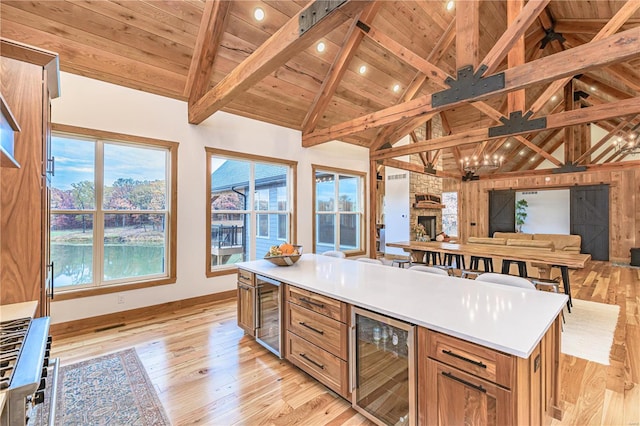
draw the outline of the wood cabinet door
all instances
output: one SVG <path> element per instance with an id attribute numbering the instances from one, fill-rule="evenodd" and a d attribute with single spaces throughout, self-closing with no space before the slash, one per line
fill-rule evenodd
<path id="1" fill-rule="evenodd" d="M 497 425 L 514 424 L 512 397 L 511 392 L 491 383 L 428 358 L 427 363 L 426 387 L 420 387 L 420 391 L 424 394 L 420 399 L 426 414 L 426 424 L 433 425 Z"/>
<path id="2" fill-rule="evenodd" d="M 255 336 L 255 287 L 239 282 L 238 283 L 238 289 L 237 304 L 238 302 L 237 314 L 238 326 L 242 328 L 246 333 L 252 336 Z"/>

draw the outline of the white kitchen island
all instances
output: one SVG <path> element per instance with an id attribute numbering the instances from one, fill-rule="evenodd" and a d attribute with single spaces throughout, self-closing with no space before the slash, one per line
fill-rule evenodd
<path id="1" fill-rule="evenodd" d="M 349 307 L 358 307 L 418 326 L 418 411 L 420 423 L 445 423 L 443 411 L 468 409 L 469 401 L 451 405 L 450 397 L 439 399 L 435 396 L 445 391 L 447 385 L 439 385 L 439 379 L 429 372 L 431 363 L 436 367 L 457 367 L 457 377 L 466 377 L 459 383 L 468 384 L 474 379 L 484 379 L 482 386 L 477 385 L 472 389 L 481 389 L 481 398 L 490 397 L 489 405 L 494 407 L 501 416 L 508 423 L 542 423 L 545 415 L 560 417 L 558 364 L 560 347 L 560 315 L 568 296 L 552 293 L 529 290 L 459 278 L 435 275 L 392 267 L 305 253 L 295 265 L 282 268 L 264 260 L 239 263 L 239 269 L 271 278 L 293 287 L 342 302 Z M 447 354 L 454 350 L 456 359 L 443 358 L 442 353 Z M 495 386 L 496 392 L 487 391 L 488 386 Z M 466 361 L 482 367 L 467 366 Z"/>

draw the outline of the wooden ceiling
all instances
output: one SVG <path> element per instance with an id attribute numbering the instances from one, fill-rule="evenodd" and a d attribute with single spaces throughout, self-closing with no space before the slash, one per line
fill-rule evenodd
<path id="1" fill-rule="evenodd" d="M 640 123 L 640 0 L 570 0 L 458 1 L 450 11 L 445 0 L 345 2 L 303 34 L 298 36 L 298 20 L 312 2 L 300 1 L 100 0 L 46 1 L 2 0 L 0 30 L 3 37 L 60 53 L 61 70 L 189 102 L 190 122 L 200 122 L 218 109 L 303 131 L 303 146 L 309 146 L 335 139 L 371 148 L 371 157 L 389 165 L 392 157 L 406 152 L 393 144 L 409 133 L 424 163 L 440 161 L 445 174 L 461 176 L 460 158 L 498 154 L 506 159 L 497 173 L 534 169 L 547 158 L 555 168 L 563 165 L 549 154 L 565 145 L 565 159 L 579 165 L 627 160 L 610 149 L 604 154 L 588 140 L 585 123 L 595 122 L 613 136 Z M 440 107 L 431 105 L 431 95 L 450 87 L 443 81 L 464 65 L 490 64 L 483 77 L 504 72 L 507 88 Z M 548 116 L 546 129 L 493 139 L 484 136 L 487 128 L 503 124 L 498 120 L 517 110 L 535 112 L 532 118 Z M 265 11 L 265 19 L 258 23 L 252 15 L 257 6 Z M 321 54 L 315 49 L 319 40 L 327 46 Z M 565 41 L 554 39 L 553 34 L 561 34 Z M 565 129 L 564 123 L 576 124 Z"/>

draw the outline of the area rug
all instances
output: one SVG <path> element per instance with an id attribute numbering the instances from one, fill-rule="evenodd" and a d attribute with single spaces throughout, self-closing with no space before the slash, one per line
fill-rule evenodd
<path id="1" fill-rule="evenodd" d="M 60 368 L 58 381 L 55 425 L 170 425 L 169 421 L 135 349 L 131 348 L 126 350 L 110 354 Z M 48 425 L 49 406 L 47 402 L 37 406 L 30 420 L 31 425 Z M 45 401 L 49 399 L 47 394 Z"/>
<path id="2" fill-rule="evenodd" d="M 571 313 L 564 312 L 566 321 L 562 335 L 561 351 L 566 354 L 605 365 L 609 365 L 609 357 L 613 340 L 613 336 L 619 313 L 619 306 L 574 299 Z"/>

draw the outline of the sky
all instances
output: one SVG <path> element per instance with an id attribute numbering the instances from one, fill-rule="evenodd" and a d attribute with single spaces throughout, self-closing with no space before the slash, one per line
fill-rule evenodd
<path id="1" fill-rule="evenodd" d="M 105 169 L 105 184 L 110 187 L 117 178 L 130 178 L 136 180 L 165 180 L 166 151 L 146 148 L 139 148 L 120 144 L 104 143 Z M 96 142 L 89 140 L 83 140 L 58 136 L 52 136 L 52 154 L 55 158 L 55 175 L 52 179 L 53 187 L 64 190 L 72 189 L 70 184 L 87 180 L 94 181 Z"/>

